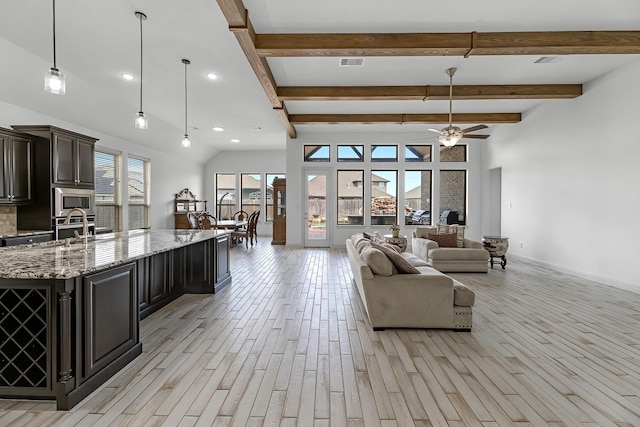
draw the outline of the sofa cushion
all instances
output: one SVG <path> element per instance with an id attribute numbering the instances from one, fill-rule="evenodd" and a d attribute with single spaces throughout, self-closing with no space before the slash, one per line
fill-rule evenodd
<path id="1" fill-rule="evenodd" d="M 361 256 L 364 262 L 369 266 L 373 273 L 378 275 L 385 276 L 390 276 L 393 274 L 392 263 L 386 255 L 380 250 L 370 246 L 363 249 Z"/>
<path id="2" fill-rule="evenodd" d="M 453 280 L 454 292 L 454 305 L 459 306 L 463 306 L 470 307 L 474 305 L 475 299 L 475 293 L 470 289 L 460 282 Z"/>
<path id="3" fill-rule="evenodd" d="M 445 248 L 443 247 L 456 248 L 457 246 L 457 236 L 454 232 L 453 234 L 429 234 L 428 239 L 436 242 L 440 247 Z"/>
<path id="4" fill-rule="evenodd" d="M 429 264 L 424 260 L 413 254 L 409 252 L 403 252 L 399 254 L 414 267 L 429 266 Z"/>
<path id="5" fill-rule="evenodd" d="M 360 239 L 362 240 L 358 240 L 357 244 L 355 245 L 357 250 L 360 255 L 364 249 L 371 246 L 371 241 L 367 239 Z"/>
<path id="6" fill-rule="evenodd" d="M 487 261 L 489 257 L 488 251 L 481 249 L 453 248 L 436 248 L 428 250 L 428 257 L 433 260 L 482 260 Z"/>
<path id="7" fill-rule="evenodd" d="M 357 243 L 361 241 L 366 240 L 368 241 L 368 238 L 362 233 L 358 233 L 351 236 L 351 240 L 355 247 L 356 245 L 357 247 Z"/>
<path id="8" fill-rule="evenodd" d="M 437 228 L 435 227 L 417 227 L 414 233 L 415 233 L 415 237 L 423 238 L 427 239 L 429 234 L 437 234 Z"/>
<path id="9" fill-rule="evenodd" d="M 457 234 L 457 248 L 464 248 L 464 236 L 465 226 L 454 225 L 450 225 L 438 224 L 437 227 L 437 234 Z"/>
<path id="10" fill-rule="evenodd" d="M 386 256 L 393 264 L 397 269 L 399 273 L 408 274 L 419 274 L 420 272 L 409 262 L 398 253 L 394 250 L 378 244 L 372 241 L 372 247 L 378 249 L 383 252 Z"/>
<path id="11" fill-rule="evenodd" d="M 398 253 L 401 253 L 401 249 L 397 246 L 384 241 L 380 242 L 376 242 L 376 243 L 389 249 L 393 250 Z"/>

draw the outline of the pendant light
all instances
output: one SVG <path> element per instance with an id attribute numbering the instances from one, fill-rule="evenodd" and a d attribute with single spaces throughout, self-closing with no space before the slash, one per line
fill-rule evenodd
<path id="1" fill-rule="evenodd" d="M 45 91 L 55 94 L 64 95 L 66 90 L 65 81 L 65 76 L 57 69 L 56 58 L 55 24 L 55 0 L 53 0 L 53 67 L 50 69 L 45 71 L 44 86 Z"/>
<path id="2" fill-rule="evenodd" d="M 143 130 L 148 128 L 148 120 L 143 111 L 142 105 L 143 93 L 143 40 L 142 25 L 142 21 L 147 19 L 147 17 L 144 13 L 140 12 L 135 12 L 135 16 L 139 19 L 140 27 L 140 106 L 139 111 L 135 119 L 135 128 Z"/>
<path id="3" fill-rule="evenodd" d="M 190 63 L 191 62 L 187 59 L 182 59 L 182 62 L 185 66 L 184 80 L 185 84 L 185 132 L 184 137 L 182 141 L 182 147 L 185 148 L 189 148 L 191 145 L 191 143 L 188 136 L 187 129 L 187 67 Z"/>

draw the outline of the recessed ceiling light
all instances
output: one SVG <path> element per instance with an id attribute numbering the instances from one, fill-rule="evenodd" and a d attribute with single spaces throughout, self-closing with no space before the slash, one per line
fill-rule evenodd
<path id="1" fill-rule="evenodd" d="M 217 74 L 213 73 L 210 72 L 205 74 L 206 77 L 211 80 L 215 80 L 219 78 L 219 76 Z"/>
<path id="2" fill-rule="evenodd" d="M 234 143 L 238 143 L 241 141 L 238 139 L 234 139 L 236 138 L 229 140 Z"/>
<path id="3" fill-rule="evenodd" d="M 132 75 L 127 73 L 121 73 L 121 77 L 126 80 L 130 81 L 135 79 L 135 76 Z"/>
<path id="4" fill-rule="evenodd" d="M 212 128 L 214 129 L 213 130 L 217 132 L 221 132 L 224 131 L 224 128 L 217 126 Z"/>

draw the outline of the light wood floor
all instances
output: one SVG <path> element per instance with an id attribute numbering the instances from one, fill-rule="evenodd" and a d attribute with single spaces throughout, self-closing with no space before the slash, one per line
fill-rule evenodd
<path id="1" fill-rule="evenodd" d="M 454 274 L 477 293 L 472 333 L 432 330 L 402 330 L 372 331 L 351 280 L 349 264 L 344 250 L 275 248 L 262 238 L 258 246 L 247 250 L 239 246 L 232 249 L 233 284 L 213 296 L 187 295 L 141 322 L 143 354 L 101 388 L 70 411 L 56 411 L 53 402 L 0 401 L 0 426 L 76 425 L 81 426 L 296 426 L 301 427 L 360 426 L 640 426 L 640 295 L 549 270 L 524 261 L 511 260 L 505 271 L 498 267 L 487 274 Z"/>

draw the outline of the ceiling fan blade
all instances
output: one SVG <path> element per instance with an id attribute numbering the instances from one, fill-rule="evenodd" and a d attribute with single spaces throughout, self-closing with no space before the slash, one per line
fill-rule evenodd
<path id="1" fill-rule="evenodd" d="M 486 139 L 489 138 L 490 135 L 480 135 L 474 134 L 466 135 L 468 134 L 463 134 L 462 138 L 482 139 Z"/>
<path id="2" fill-rule="evenodd" d="M 426 129 L 429 131 L 441 134 L 442 136 L 443 132 L 440 130 L 435 129 L 431 128 L 428 128 L 430 129 Z"/>
<path id="3" fill-rule="evenodd" d="M 438 138 L 438 136 L 427 136 L 425 137 L 410 139 L 412 141 L 422 141 L 432 139 Z"/>
<path id="4" fill-rule="evenodd" d="M 461 130 L 461 132 L 466 133 L 472 132 L 483 129 L 487 129 L 489 127 L 481 123 L 481 125 L 478 125 L 474 126 Z"/>

